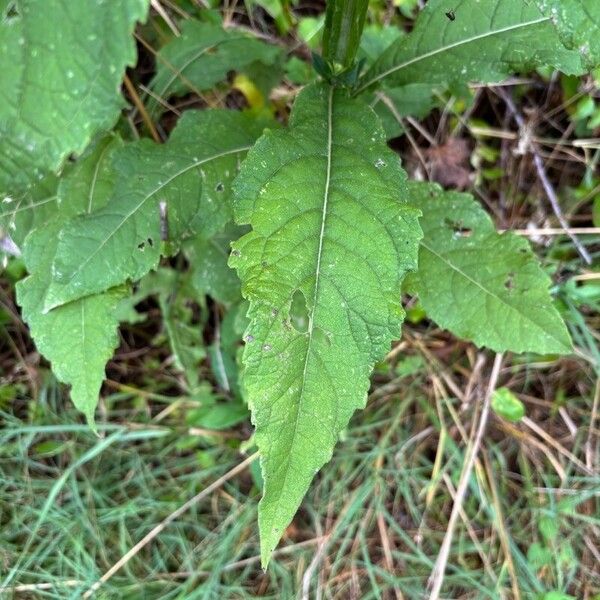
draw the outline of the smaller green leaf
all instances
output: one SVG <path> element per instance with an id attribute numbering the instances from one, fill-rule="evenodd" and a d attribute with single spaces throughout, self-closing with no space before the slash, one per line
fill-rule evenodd
<path id="1" fill-rule="evenodd" d="M 600 3 L 596 0 L 535 0 L 541 12 L 551 19 L 567 47 L 573 49 L 579 53 L 583 61 L 590 69 L 600 64 Z"/>
<path id="2" fill-rule="evenodd" d="M 209 238 L 198 236 L 185 245 L 185 252 L 192 266 L 191 283 L 198 294 L 207 294 L 222 304 L 229 305 L 237 302 L 241 299 L 240 282 L 235 271 L 228 264 L 231 243 L 246 233 L 246 229 L 229 224 L 223 231 Z"/>
<path id="3" fill-rule="evenodd" d="M 17 284 L 17 298 L 38 350 L 51 362 L 53 372 L 60 381 L 71 385 L 71 397 L 76 407 L 85 414 L 91 427 L 106 364 L 119 342 L 117 332 L 118 324 L 117 307 L 126 293 L 125 287 L 114 288 L 102 294 L 92 295 L 60 307 L 49 313 L 43 311 L 44 298 L 51 279 L 51 266 L 58 242 L 58 233 L 65 220 L 74 214 L 90 211 L 106 202 L 114 184 L 113 173 L 108 167 L 112 154 L 122 144 L 118 138 L 106 138 L 91 148 L 59 186 L 57 206 L 58 210 L 52 219 L 32 231 L 24 241 L 24 258 L 29 276 Z"/>
<path id="4" fill-rule="evenodd" d="M 392 44 L 405 34 L 402 30 L 394 26 L 383 26 L 376 24 L 369 24 L 364 27 L 357 56 L 359 58 L 365 58 L 367 68 Z"/>
<path id="5" fill-rule="evenodd" d="M 46 440 L 39 443 L 34 446 L 33 449 L 34 454 L 41 458 L 42 457 L 47 458 L 59 455 L 69 448 L 70 445 L 69 442 L 56 440 Z"/>
<path id="6" fill-rule="evenodd" d="M 538 526 L 539 530 L 543 537 L 546 542 L 552 542 L 556 540 L 559 533 L 559 527 L 556 515 L 552 516 L 545 516 L 540 519 Z"/>
<path id="7" fill-rule="evenodd" d="M 238 30 L 226 30 L 215 24 L 187 19 L 183 24 L 180 36 L 175 38 L 163 47 L 158 53 L 156 74 L 150 84 L 150 88 L 159 97 L 167 99 L 171 96 L 178 96 L 194 91 L 204 91 L 227 79 L 228 73 L 233 70 L 243 73 L 256 62 L 271 66 L 275 65 L 281 58 L 281 50 L 260 40 Z M 158 109 L 161 105 L 156 100 L 150 99 L 150 110 Z"/>
<path id="8" fill-rule="evenodd" d="M 297 85 L 306 85 L 315 79 L 316 75 L 312 68 L 311 64 L 304 61 L 295 56 L 293 56 L 286 62 L 285 69 L 286 76 L 289 81 Z"/>
<path id="9" fill-rule="evenodd" d="M 513 72 L 548 65 L 567 73 L 578 74 L 584 71 L 580 55 L 564 47 L 549 19 L 540 13 L 534 3 L 521 0 L 479 0 L 474 4 L 472 0 L 429 0 L 419 15 L 411 32 L 388 47 L 364 76 L 357 92 L 361 92 L 375 84 L 383 82 L 394 87 L 407 84 L 424 83 L 447 85 L 472 81 L 488 82 L 501 80 Z M 455 16 L 453 20 L 446 16 L 450 11 Z"/>
<path id="10" fill-rule="evenodd" d="M 533 542 L 527 551 L 527 561 L 534 569 L 538 570 L 553 563 L 553 554 L 550 549 L 537 542 Z"/>
<path id="11" fill-rule="evenodd" d="M 548 290 L 551 280 L 540 267 L 526 240 L 511 233 L 497 234 L 490 218 L 470 195 L 444 191 L 437 185 L 412 182 L 410 186 L 410 197 L 413 205 L 421 209 L 423 214 L 420 221 L 424 234 L 419 253 L 419 266 L 417 274 L 411 280 L 429 316 L 442 326 L 460 337 L 472 340 L 478 345 L 486 346 L 499 352 L 507 351 L 567 354 L 572 351 L 570 336 L 562 319 L 553 304 Z"/>
<path id="12" fill-rule="evenodd" d="M 526 412 L 524 404 L 505 386 L 494 391 L 491 401 L 491 406 L 494 412 L 500 416 L 512 422 L 516 422 L 522 419 Z"/>
<path id="13" fill-rule="evenodd" d="M 0 20 L 0 170 L 0 198 L 22 192 L 39 181 L 47 172 L 59 170 L 70 153 L 82 153 L 93 137 L 113 125 L 125 104 L 119 87 L 126 67 L 136 62 L 136 48 L 133 33 L 137 21 L 145 20 L 148 8 L 149 0 L 117 0 L 103 1 L 81 0 L 58 2 L 43 0 L 20 0 L 14 3 L 15 16 Z"/>
<path id="14" fill-rule="evenodd" d="M 247 406 L 239 402 L 224 402 L 218 402 L 211 406 L 207 406 L 192 410 L 187 420 L 190 425 L 202 427 L 214 430 L 223 430 L 234 426 L 241 422 L 248 420 L 250 415 Z"/>
<path id="15" fill-rule="evenodd" d="M 168 142 L 162 145 L 144 140 L 124 146 L 115 156 L 112 165 L 116 172 L 114 192 L 106 205 L 92 213 L 72 218 L 61 230 L 53 266 L 53 280 L 48 290 L 45 305 L 46 311 L 70 301 L 102 291 L 130 280 L 135 282 L 158 265 L 161 254 L 161 240 L 166 233 L 170 242 L 175 246 L 196 234 L 211 235 L 231 219 L 232 213 L 229 197 L 231 182 L 238 170 L 239 162 L 262 131 L 266 121 L 237 111 L 219 110 L 187 111 L 179 121 Z M 167 232 L 160 212 L 166 213 Z"/>
<path id="16" fill-rule="evenodd" d="M 296 33 L 299 39 L 302 40 L 311 51 L 316 51 L 320 44 L 322 31 L 325 21 L 324 15 L 317 17 L 303 17 L 299 20 Z"/>

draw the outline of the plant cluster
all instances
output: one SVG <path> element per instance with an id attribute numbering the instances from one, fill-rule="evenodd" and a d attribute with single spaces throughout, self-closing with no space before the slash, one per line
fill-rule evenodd
<path id="1" fill-rule="evenodd" d="M 368 48 L 361 43 L 368 0 L 328 0 L 321 53 L 314 54 L 315 74 L 288 60 L 288 76 L 304 84 L 284 125 L 265 100 L 283 67 L 282 49 L 235 27 L 225 28 L 214 11 L 197 11 L 159 51 L 145 98 L 134 96 L 152 139 L 134 139 L 120 115 L 125 103 L 119 86 L 136 60 L 135 27 L 147 17 L 148 0 L 53 2 L 41 0 L 1 0 L 0 5 L 0 223 L 22 255 L 28 275 L 17 286 L 17 298 L 38 349 L 48 359 L 57 378 L 71 386 L 71 398 L 92 426 L 105 366 L 117 346 L 119 322 L 130 320 L 137 300 L 157 293 L 177 366 L 185 373 L 192 392 L 200 385 L 196 364 L 204 355 L 201 332 L 186 319 L 185 292 L 224 308 L 220 342 L 208 352 L 217 381 L 235 400 L 234 417 L 250 407 L 265 485 L 259 513 L 263 566 L 267 562 L 317 472 L 328 461 L 353 412 L 365 406 L 371 372 L 401 334 L 403 292 L 418 297 L 429 318 L 456 335 L 493 350 L 560 355 L 573 351 L 569 334 L 549 291 L 550 279 L 524 239 L 508 232 L 500 234 L 473 196 L 410 180 L 386 141 L 398 134 L 398 116 L 427 113 L 435 91 L 460 88 L 471 82 L 495 83 L 514 73 L 548 67 L 570 75 L 581 75 L 600 63 L 600 4 L 593 0 L 429 0 L 408 34 L 373 38 Z M 154 124 L 170 109 L 169 100 L 193 92 L 202 98 L 223 84 L 231 70 L 250 107 L 244 110 L 206 108 L 183 112 L 164 143 Z M 189 262 L 185 284 L 172 280 L 173 272 L 162 267 L 167 259 Z"/>

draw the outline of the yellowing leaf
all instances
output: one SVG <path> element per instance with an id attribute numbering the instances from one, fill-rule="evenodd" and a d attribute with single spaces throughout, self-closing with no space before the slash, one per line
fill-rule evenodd
<path id="1" fill-rule="evenodd" d="M 165 99 L 194 91 L 205 91 L 226 79 L 229 72 L 233 70 L 244 73 L 254 62 L 273 66 L 281 56 L 281 50 L 276 46 L 268 44 L 239 30 L 226 30 L 215 24 L 190 20 L 184 22 L 180 36 L 175 38 L 161 49 L 157 58 L 157 72 L 150 85 L 155 94 Z M 150 110 L 158 109 L 160 104 L 151 99 Z"/>

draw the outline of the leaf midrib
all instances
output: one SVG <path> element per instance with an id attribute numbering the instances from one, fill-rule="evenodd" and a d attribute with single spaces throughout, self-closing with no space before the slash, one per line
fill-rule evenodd
<path id="1" fill-rule="evenodd" d="M 544 22 L 549 21 L 550 17 L 541 17 L 541 18 L 508 26 L 495 30 L 490 31 L 446 45 L 411 59 L 389 69 L 367 81 L 354 92 L 358 95 L 373 84 L 398 71 L 409 66 L 460 46 L 465 45 L 490 37 L 521 28 L 532 26 Z"/>
<path id="2" fill-rule="evenodd" d="M 333 138 L 332 140 L 333 120 L 333 97 L 334 89 L 332 86 L 329 90 L 327 109 L 327 123 L 328 127 L 327 148 L 327 162 L 326 177 L 324 189 L 321 227 L 319 237 L 319 245 L 317 253 L 317 260 L 314 291 L 307 332 L 308 340 L 306 351 L 301 385 L 298 396 L 298 401 L 290 447 L 291 449 L 295 444 L 301 412 L 300 407 L 304 392 L 313 337 L 314 323 L 314 316 L 316 308 L 318 296 L 320 275 L 320 267 L 322 255 L 328 204 L 329 200 L 331 175 L 332 152 Z M 287 458 L 287 462 L 283 482 L 281 489 L 285 489 L 289 472 L 289 466 L 293 453 L 288 451 Z"/>

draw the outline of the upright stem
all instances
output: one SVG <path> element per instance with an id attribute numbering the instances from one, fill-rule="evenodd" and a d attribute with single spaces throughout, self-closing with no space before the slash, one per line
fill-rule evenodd
<path id="1" fill-rule="evenodd" d="M 330 62 L 340 64 L 345 68 L 352 65 L 358 49 L 364 25 L 369 0 L 327 0 L 327 6 L 323 42 L 323 57 Z"/>

